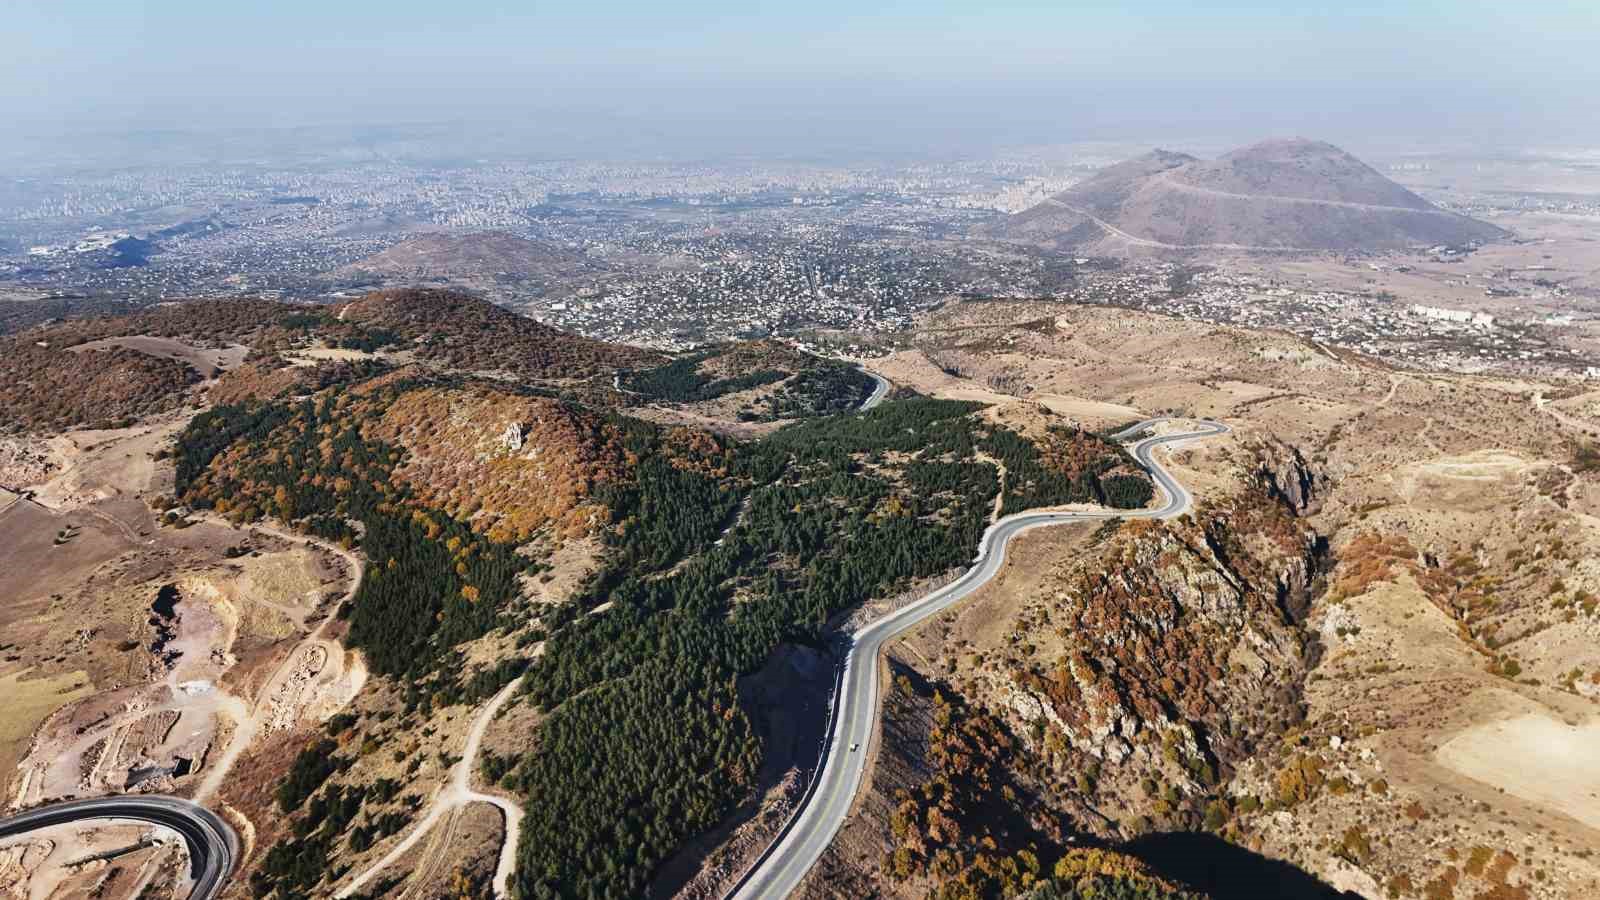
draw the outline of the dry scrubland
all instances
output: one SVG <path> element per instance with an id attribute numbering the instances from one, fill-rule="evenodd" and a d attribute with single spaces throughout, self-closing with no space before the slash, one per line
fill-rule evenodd
<path id="1" fill-rule="evenodd" d="M 1600 893 L 1600 798 L 1591 747 L 1600 722 L 1600 539 L 1596 466 L 1586 448 L 1600 405 L 1581 387 L 1399 372 L 1292 338 L 1108 310 L 1039 303 L 958 303 L 925 320 L 914 349 L 883 358 L 877 368 L 898 384 L 936 394 L 1047 406 L 1095 425 L 1119 420 L 1121 409 L 1163 410 L 1227 420 L 1235 434 L 1171 453 L 1169 465 L 1197 496 L 1197 512 L 1176 522 L 1024 536 L 1006 573 L 966 605 L 927 625 L 891 651 L 891 690 L 873 789 L 809 886 L 819 897 L 871 888 L 911 898 L 960 871 L 999 870 L 1032 842 L 1069 832 L 1146 849 L 1151 863 L 1182 876 L 1182 858 L 1150 833 L 1201 829 L 1367 897 L 1589 897 Z M 998 768 L 952 771 L 942 761 L 965 740 L 969 761 L 998 751 Z M 961 712 L 907 712 L 934 695 Z"/>
<path id="2" fill-rule="evenodd" d="M 348 567 L 332 555 L 291 542 L 207 524 L 195 524 L 170 540 L 149 520 L 133 533 L 150 538 L 111 554 L 75 545 L 71 523 L 87 511 L 46 518 L 44 509 L 29 504 L 4 514 L 9 521 L 31 512 L 34 526 L 60 521 L 68 538 L 45 555 L 58 565 L 76 550 L 85 552 L 76 570 L 55 571 L 42 595 L 23 589 L 6 608 L 6 676 L 34 702 L 7 708 L 6 800 L 20 803 L 133 788 L 192 790 L 212 775 L 240 722 L 274 670 L 258 671 L 259 664 L 283 662 L 348 579 Z M 260 697 L 264 722 L 291 723 L 313 698 L 309 691 L 281 709 L 277 698 Z M 323 660 L 317 668 L 327 677 L 338 667 Z M 174 600 L 171 608 L 159 609 L 163 594 Z M 339 689 L 319 682 L 311 688 Z"/>
<path id="3" fill-rule="evenodd" d="M 1570 314 L 1600 296 L 1600 242 L 1595 241 L 1593 218 L 1533 212 L 1489 214 L 1485 219 L 1514 233 L 1517 239 L 1488 243 L 1469 254 L 1447 262 L 1416 253 L 1401 262 L 1353 256 L 1312 255 L 1277 257 L 1241 254 L 1219 254 L 1210 258 L 1217 268 L 1268 281 L 1275 280 L 1302 290 L 1395 295 L 1402 302 L 1478 311 L 1517 318 Z M 1497 282 L 1497 277 L 1509 278 L 1522 292 L 1513 298 L 1487 296 L 1484 287 Z M 1592 351 L 1593 324 L 1580 321 L 1567 332 L 1579 334 Z M 1563 285 L 1565 294 L 1542 289 L 1551 284 Z"/>

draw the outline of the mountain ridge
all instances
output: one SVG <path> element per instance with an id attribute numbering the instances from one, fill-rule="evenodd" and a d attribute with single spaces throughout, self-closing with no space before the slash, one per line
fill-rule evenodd
<path id="1" fill-rule="evenodd" d="M 1117 164 L 990 229 L 992 237 L 1100 252 L 1224 249 L 1250 251 L 1388 250 L 1438 244 L 1465 244 L 1500 239 L 1508 234 L 1499 227 L 1440 209 L 1334 145 L 1304 138 L 1264 140 L 1208 160 L 1161 149 Z"/>

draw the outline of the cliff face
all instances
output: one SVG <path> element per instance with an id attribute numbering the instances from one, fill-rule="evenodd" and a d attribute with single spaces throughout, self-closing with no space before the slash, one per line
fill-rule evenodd
<path id="1" fill-rule="evenodd" d="M 809 900 L 846 896 L 962 898 L 1029 896 L 1042 900 L 1066 897 L 1139 897 L 1154 900 L 1206 900 L 1203 896 L 1159 875 L 1134 856 L 1106 848 L 1075 845 L 1071 824 L 1053 801 L 1050 784 L 1040 778 L 1021 739 L 1001 716 L 968 702 L 944 683 L 927 681 L 914 669 L 891 658 L 883 720 L 883 746 L 875 761 L 871 785 L 845 838 L 829 848 L 816 875 L 806 882 L 799 895 Z"/>
<path id="2" fill-rule="evenodd" d="M 1249 446 L 1257 459 L 1253 475 L 1255 486 L 1271 498 L 1281 503 L 1294 515 L 1303 515 L 1313 511 L 1326 485 L 1325 475 L 1313 469 L 1299 449 L 1270 436 Z"/>

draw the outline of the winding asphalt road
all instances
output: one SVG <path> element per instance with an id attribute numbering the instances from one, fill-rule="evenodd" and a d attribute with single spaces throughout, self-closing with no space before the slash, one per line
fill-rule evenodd
<path id="1" fill-rule="evenodd" d="M 0 819 L 0 840 L 55 825 L 98 820 L 119 820 L 144 822 L 169 828 L 180 835 L 188 848 L 193 886 L 188 900 L 212 900 L 219 894 L 241 853 L 236 832 L 211 810 L 181 798 L 158 795 L 138 795 L 79 800 L 49 805 Z M 495 888 L 497 896 L 505 896 L 508 886 L 517 825 L 522 811 L 501 797 L 478 793 L 470 788 L 468 764 L 475 758 L 483 727 L 516 686 L 515 681 L 493 699 L 469 739 L 469 748 L 447 788 L 448 802 L 436 805 L 429 818 L 468 802 L 485 801 L 500 807 L 507 817 L 509 839 L 505 843 L 496 873 Z M 396 857 L 411 852 L 415 840 L 427 832 L 430 821 L 412 829 L 413 834 L 387 857 L 347 885 L 336 896 L 349 896 Z M 866 372 L 875 382 L 873 393 L 859 407 L 863 411 L 879 406 L 889 394 L 892 384 L 877 374 Z"/>
<path id="2" fill-rule="evenodd" d="M 887 397 L 891 389 L 891 383 L 881 376 L 863 369 L 860 370 L 875 382 L 874 390 L 860 406 L 858 411 L 866 411 L 874 408 L 882 403 Z"/>
<path id="3" fill-rule="evenodd" d="M 1024 512 L 1001 519 L 985 531 L 975 564 L 957 580 L 855 632 L 835 693 L 830 716 L 831 739 L 823 752 L 820 770 L 801 802 L 801 809 L 759 861 L 728 896 L 734 900 L 775 900 L 791 895 L 839 831 L 864 780 L 869 744 L 876 724 L 879 686 L 879 656 L 886 643 L 965 599 L 1001 571 L 1010 539 L 1028 530 L 1053 525 L 1114 518 L 1171 518 L 1185 513 L 1192 504 L 1191 494 L 1152 457 L 1156 447 L 1227 433 L 1228 427 L 1221 423 L 1202 421 L 1199 430 L 1142 439 L 1131 450 L 1138 461 L 1147 468 L 1165 496 L 1164 504 L 1154 509 L 1069 512 Z M 1166 419 L 1144 420 L 1114 435 L 1127 440 Z"/>
<path id="4" fill-rule="evenodd" d="M 191 865 L 190 875 L 193 884 L 188 900 L 211 900 L 219 894 L 240 853 L 238 838 L 230 826 L 211 810 L 181 798 L 158 795 L 137 795 L 78 800 L 48 805 L 0 819 L 0 840 L 54 825 L 97 820 L 137 821 L 166 827 L 178 833 L 186 844 Z"/>

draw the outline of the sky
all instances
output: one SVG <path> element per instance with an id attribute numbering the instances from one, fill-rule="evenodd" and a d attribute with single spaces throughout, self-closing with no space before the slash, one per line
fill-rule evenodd
<path id="1" fill-rule="evenodd" d="M 42 134 L 439 123 L 470 130 L 512 132 L 553 154 L 931 153 L 1057 142 L 1200 135 L 1232 138 L 1293 133 L 1349 142 L 1380 139 L 1524 142 L 1565 145 L 1600 141 L 1600 15 L 1592 0 L 1257 2 L 869 2 L 845 0 L 495 3 L 482 0 L 278 0 L 274 2 L 7 0 L 0 18 L 0 113 L 15 139 Z"/>

